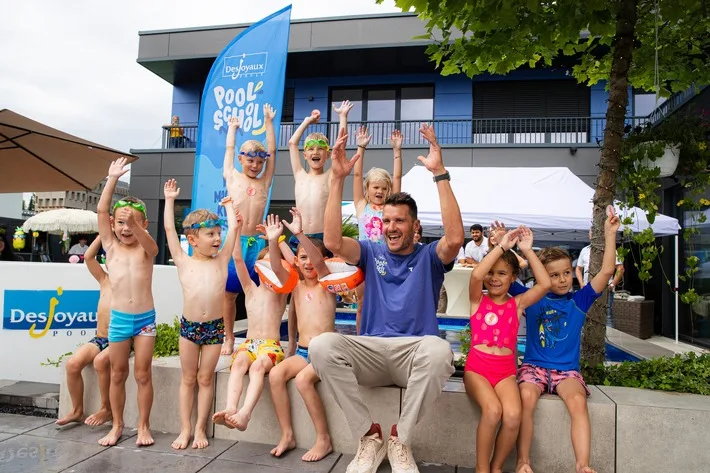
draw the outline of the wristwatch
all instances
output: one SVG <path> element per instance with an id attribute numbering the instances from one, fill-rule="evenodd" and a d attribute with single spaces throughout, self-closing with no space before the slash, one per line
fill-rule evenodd
<path id="1" fill-rule="evenodd" d="M 435 183 L 443 180 L 450 180 L 451 179 L 450 174 L 447 170 L 445 173 L 433 177 L 433 180 Z"/>

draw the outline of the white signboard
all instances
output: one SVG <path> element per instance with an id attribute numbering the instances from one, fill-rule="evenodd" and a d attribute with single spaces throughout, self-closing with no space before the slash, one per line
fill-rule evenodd
<path id="1" fill-rule="evenodd" d="M 79 346 L 95 336 L 97 306 L 99 295 L 98 284 L 83 264 L 52 263 L 0 262 L 0 313 L 2 317 L 2 328 L 0 334 L 0 379 L 59 383 L 59 369 L 53 366 L 43 366 L 47 359 L 56 360 L 63 354 L 74 351 Z M 176 268 L 172 266 L 155 265 L 153 279 L 153 291 L 156 313 L 156 323 L 170 323 L 182 314 L 182 296 Z"/>

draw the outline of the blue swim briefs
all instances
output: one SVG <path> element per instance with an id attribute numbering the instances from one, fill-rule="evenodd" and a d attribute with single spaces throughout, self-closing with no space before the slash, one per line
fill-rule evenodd
<path id="1" fill-rule="evenodd" d="M 308 362 L 310 362 L 309 358 L 309 354 L 308 347 L 303 347 L 299 345 L 298 344 L 295 354 L 302 357 L 303 358 Z"/>
<path id="2" fill-rule="evenodd" d="M 266 247 L 267 241 L 256 236 L 241 236 L 241 240 L 242 256 L 250 275 L 251 279 L 259 286 L 259 279 L 254 267 L 258 257 L 259 252 Z M 232 293 L 242 293 L 243 289 L 237 276 L 236 269 L 233 258 L 230 258 L 228 269 L 228 274 L 226 286 L 226 291 Z"/>
<path id="3" fill-rule="evenodd" d="M 156 327 L 155 320 L 156 314 L 154 309 L 141 314 L 131 314 L 120 312 L 115 310 L 111 310 L 108 338 L 110 343 L 115 343 L 124 341 L 140 335 L 147 336 L 156 336 Z"/>

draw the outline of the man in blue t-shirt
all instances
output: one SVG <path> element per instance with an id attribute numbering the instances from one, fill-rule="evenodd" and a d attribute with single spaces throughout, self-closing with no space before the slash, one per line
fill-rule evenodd
<path id="1" fill-rule="evenodd" d="M 453 371 L 451 346 L 439 336 L 436 308 L 445 273 L 452 268 L 454 259 L 464 240 L 463 225 L 458 205 L 451 188 L 449 174 L 445 168 L 433 128 L 423 124 L 419 132 L 430 143 L 429 156 L 418 158 L 432 174 L 438 190 L 445 236 L 436 242 L 424 245 L 414 243 L 414 235 L 420 227 L 415 201 L 407 193 L 397 193 L 387 198 L 383 211 L 383 229 L 386 246 L 343 237 L 341 227 L 341 205 L 344 182 L 358 157 L 346 160 L 344 148 L 346 136 L 343 129 L 332 152 L 332 168 L 331 189 L 326 208 L 324 241 L 327 248 L 349 263 L 358 265 L 365 273 L 365 300 L 359 337 L 331 333 L 322 334 L 311 341 L 309 351 L 313 368 L 344 412 L 354 437 L 360 439 L 357 453 L 347 469 L 348 473 L 375 471 L 387 454 L 393 473 L 417 471 L 410 447 L 415 425 L 434 403 Z M 381 427 L 373 422 L 368 409 L 360 395 L 359 386 L 388 386 L 392 384 L 407 388 L 403 398 L 399 422 L 392 427 L 388 442 L 384 442 Z"/>
<path id="2" fill-rule="evenodd" d="M 590 467 L 591 431 L 586 398 L 590 393 L 579 371 L 581 332 L 586 319 L 586 313 L 607 286 L 610 277 L 614 274 L 616 258 L 616 237 L 620 224 L 619 218 L 612 213 L 604 223 L 605 245 L 602 268 L 592 280 L 576 293 L 571 293 L 574 276 L 571 258 L 566 250 L 554 247 L 541 250 L 538 256 L 548 272 L 552 283 L 551 291 L 541 300 L 526 309 L 526 345 L 523 363 L 517 372 L 522 404 L 522 413 L 517 448 L 518 455 L 516 473 L 532 473 L 530 457 L 534 426 L 534 411 L 538 400 L 542 393 L 558 394 L 565 404 L 571 417 L 571 440 L 576 459 L 576 471 L 582 473 L 593 473 Z M 528 289 L 517 283 L 510 289 L 511 295 L 516 295 Z"/>

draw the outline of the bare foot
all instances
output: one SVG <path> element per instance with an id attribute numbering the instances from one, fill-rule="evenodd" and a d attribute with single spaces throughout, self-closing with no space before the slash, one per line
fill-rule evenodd
<path id="1" fill-rule="evenodd" d="M 577 468 L 577 473 L 596 473 L 596 471 L 591 468 L 592 467 L 586 466 L 582 466 Z"/>
<path id="2" fill-rule="evenodd" d="M 62 426 L 66 425 L 70 423 L 75 423 L 82 422 L 83 418 L 83 413 L 81 412 L 77 413 L 75 412 L 71 412 L 54 423 L 58 426 Z"/>
<path id="3" fill-rule="evenodd" d="M 236 413 L 230 416 L 226 420 L 227 422 L 231 422 L 237 430 L 244 431 L 247 429 L 250 419 L 250 415 L 242 414 L 241 410 Z"/>
<path id="4" fill-rule="evenodd" d="M 270 453 L 275 457 L 279 457 L 287 451 L 294 449 L 296 445 L 293 435 L 284 436 L 283 434 L 280 440 L 276 447 L 272 449 Z"/>
<path id="5" fill-rule="evenodd" d="M 176 439 L 172 442 L 171 447 L 178 450 L 186 449 L 190 439 L 190 431 L 184 432 L 183 430 Z"/>
<path id="6" fill-rule="evenodd" d="M 220 354 L 223 355 L 232 355 L 234 348 L 235 339 L 231 338 L 225 337 Z"/>
<path id="7" fill-rule="evenodd" d="M 516 473 L 534 473 L 531 467 L 528 463 L 519 463 L 516 468 Z"/>
<path id="8" fill-rule="evenodd" d="M 86 425 L 94 427 L 95 426 L 99 426 L 112 419 L 112 415 L 109 409 L 102 408 L 97 412 L 89 416 L 84 422 Z"/>
<path id="9" fill-rule="evenodd" d="M 231 429 L 235 428 L 234 424 L 228 421 L 228 417 L 237 412 L 235 411 L 228 410 L 224 410 L 215 413 L 212 418 L 214 424 L 223 425 Z"/>
<path id="10" fill-rule="evenodd" d="M 332 444 L 329 438 L 325 439 L 318 439 L 312 448 L 302 456 L 302 460 L 308 462 L 312 462 L 319 461 L 324 458 L 328 455 L 333 452 Z"/>
<path id="11" fill-rule="evenodd" d="M 200 430 L 196 429 L 194 439 L 192 446 L 193 449 L 204 449 L 209 445 L 207 437 L 205 432 Z"/>
<path id="12" fill-rule="evenodd" d="M 104 437 L 97 442 L 103 446 L 115 446 L 120 438 L 122 434 L 123 426 L 119 425 L 114 425 L 109 433 Z"/>
<path id="13" fill-rule="evenodd" d="M 146 427 L 138 427 L 138 433 L 137 435 L 136 446 L 140 447 L 145 446 L 149 446 L 154 444 L 154 440 L 148 428 Z"/>

